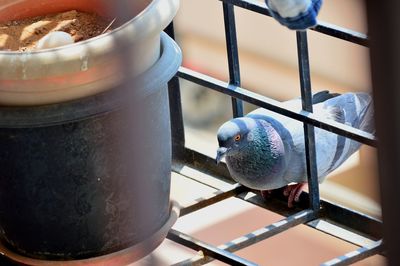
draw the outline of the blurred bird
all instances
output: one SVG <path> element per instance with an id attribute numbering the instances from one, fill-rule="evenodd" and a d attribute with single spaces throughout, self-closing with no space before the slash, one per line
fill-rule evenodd
<path id="1" fill-rule="evenodd" d="M 307 181 L 304 135 L 303 123 L 265 109 L 259 108 L 244 117 L 233 119 L 223 124 L 219 129 L 217 135 L 219 145 L 215 162 L 219 163 L 225 156 L 228 169 L 233 179 L 245 186 L 254 189 L 261 190 L 263 194 L 272 190 L 286 186 L 283 194 L 288 197 L 288 206 L 293 207 L 293 201 L 298 201 L 303 188 Z M 313 95 L 313 110 L 315 115 L 349 125 L 370 133 L 374 133 L 372 97 L 366 93 L 348 93 L 340 95 L 322 91 Z M 348 158 L 361 147 L 361 143 L 315 127 L 315 137 L 318 179 L 320 183 L 324 180 L 326 176 L 341 165 Z M 301 99 L 293 99 L 283 103 L 285 107 L 295 110 L 301 110 Z"/>
<path id="2" fill-rule="evenodd" d="M 317 17 L 319 12 L 322 5 L 322 0 L 264 0 L 269 9 L 269 13 L 281 24 L 292 30 L 305 30 L 309 28 L 313 27 L 317 25 Z"/>

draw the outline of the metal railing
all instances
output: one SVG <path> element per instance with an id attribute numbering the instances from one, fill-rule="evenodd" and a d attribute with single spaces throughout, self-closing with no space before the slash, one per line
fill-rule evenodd
<path id="1" fill-rule="evenodd" d="M 179 173 L 181 165 L 187 165 L 213 175 L 224 181 L 232 184 L 231 189 L 224 191 L 214 184 L 207 182 L 196 176 L 186 176 L 218 190 L 215 195 L 184 207 L 181 211 L 181 215 L 185 215 L 230 197 L 235 197 L 285 216 L 286 218 L 276 223 L 264 227 L 218 247 L 210 245 L 181 232 L 174 230 L 169 231 L 168 238 L 187 247 L 201 252 L 201 254 L 189 260 L 177 264 L 180 265 L 195 265 L 204 264 L 212 260 L 216 259 L 231 265 L 254 265 L 254 263 L 237 256 L 234 252 L 266 239 L 300 224 L 305 224 L 311 227 L 360 246 L 357 250 L 323 263 L 323 265 L 347 265 L 384 251 L 382 236 L 382 222 L 366 215 L 320 199 L 318 183 L 314 133 L 314 127 L 318 127 L 360 142 L 370 146 L 377 146 L 377 141 L 373 135 L 337 122 L 320 118 L 312 114 L 311 85 L 307 37 L 307 31 L 296 32 L 297 42 L 298 62 L 302 104 L 302 112 L 295 112 L 286 108 L 279 102 L 249 91 L 241 87 L 238 51 L 235 22 L 234 7 L 240 7 L 261 14 L 269 16 L 268 8 L 263 4 L 249 0 L 222 0 L 229 71 L 229 82 L 225 82 L 184 67 L 181 67 L 176 77 L 170 82 L 169 86 L 173 147 L 174 170 Z M 251 197 L 246 196 L 251 190 L 233 182 L 224 164 L 216 165 L 214 159 L 186 147 L 180 94 L 179 77 L 232 97 L 232 105 L 233 117 L 243 116 L 243 101 L 248 102 L 303 122 L 304 126 L 309 193 L 302 193 L 299 204 L 294 208 L 288 209 L 281 192 L 276 194 L 267 205 L 257 192 Z M 369 46 L 367 35 L 321 22 L 311 30 L 363 46 Z M 321 220 L 326 221 L 372 240 L 373 245 L 363 246 L 349 238 L 339 234 L 333 229 L 321 229 L 318 225 Z M 173 23 L 165 30 L 174 38 Z"/>

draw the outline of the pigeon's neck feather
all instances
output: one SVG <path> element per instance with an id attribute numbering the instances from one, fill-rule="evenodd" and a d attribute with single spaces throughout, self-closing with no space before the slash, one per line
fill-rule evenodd
<path id="1" fill-rule="evenodd" d="M 235 169 L 242 169 L 245 167 L 247 171 L 252 172 L 247 174 L 269 176 L 281 175 L 284 170 L 284 149 L 283 144 L 279 135 L 266 121 L 258 121 L 259 125 L 249 132 L 248 136 L 249 144 L 245 146 L 236 154 L 227 158 L 230 164 L 234 166 Z"/>

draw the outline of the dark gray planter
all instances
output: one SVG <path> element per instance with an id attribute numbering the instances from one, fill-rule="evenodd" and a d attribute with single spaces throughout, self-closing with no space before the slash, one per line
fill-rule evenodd
<path id="1" fill-rule="evenodd" d="M 0 238 L 9 248 L 25 256 L 46 259 L 81 259 L 111 253 L 132 246 L 149 237 L 168 221 L 170 210 L 169 192 L 170 188 L 171 145 L 167 83 L 176 72 L 181 62 L 181 52 L 171 38 L 161 34 L 161 58 L 140 77 L 131 82 L 100 94 L 64 103 L 27 107 L 0 107 Z"/>

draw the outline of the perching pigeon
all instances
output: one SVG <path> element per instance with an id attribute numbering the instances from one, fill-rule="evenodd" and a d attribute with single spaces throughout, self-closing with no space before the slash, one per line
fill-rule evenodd
<path id="1" fill-rule="evenodd" d="M 216 160 L 217 164 L 225 156 L 228 169 L 233 179 L 247 187 L 263 191 L 269 191 L 286 186 L 284 193 L 288 197 L 288 207 L 292 206 L 294 201 L 298 201 L 304 185 L 307 181 L 303 123 L 265 109 L 260 108 L 243 117 L 233 119 L 225 123 L 219 128 L 217 137 L 219 144 Z M 364 93 L 330 94 L 327 90 L 313 95 L 313 114 L 326 118 L 335 120 L 370 133 L 374 132 L 372 100 L 370 94 Z M 318 179 L 321 184 L 327 175 L 337 168 L 352 154 L 360 148 L 360 143 L 322 129 L 315 128 L 315 135 Z M 285 106 L 301 110 L 301 98 L 284 102 Z M 289 185 L 292 181 L 296 185 Z"/>

